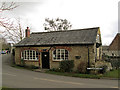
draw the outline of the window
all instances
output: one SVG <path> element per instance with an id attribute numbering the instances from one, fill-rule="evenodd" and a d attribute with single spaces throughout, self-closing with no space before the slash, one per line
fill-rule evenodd
<path id="1" fill-rule="evenodd" d="M 68 51 L 64 49 L 57 49 L 53 51 L 53 60 L 68 60 Z"/>
<path id="2" fill-rule="evenodd" d="M 25 51 L 21 52 L 21 58 L 23 58 L 25 60 L 38 60 L 38 52 L 34 50 L 23 50 Z"/>

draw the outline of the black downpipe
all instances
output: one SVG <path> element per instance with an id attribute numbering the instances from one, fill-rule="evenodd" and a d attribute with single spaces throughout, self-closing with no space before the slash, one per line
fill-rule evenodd
<path id="1" fill-rule="evenodd" d="M 87 45 L 88 53 L 88 64 L 87 68 L 90 68 L 90 63 L 89 52 L 89 47 Z M 90 69 L 87 69 L 89 75 L 90 72 Z"/>

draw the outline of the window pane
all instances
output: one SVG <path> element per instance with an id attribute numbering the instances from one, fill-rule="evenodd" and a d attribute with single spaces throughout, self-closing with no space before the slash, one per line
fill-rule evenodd
<path id="1" fill-rule="evenodd" d="M 68 57 L 68 54 L 66 54 L 65 57 Z"/>
<path id="2" fill-rule="evenodd" d="M 64 60 L 64 54 L 61 55 L 61 60 Z"/>
<path id="3" fill-rule="evenodd" d="M 35 59 L 35 51 L 33 51 L 33 59 Z"/>
<path id="4" fill-rule="evenodd" d="M 52 58 L 55 60 L 56 60 L 56 57 Z"/>
<path id="5" fill-rule="evenodd" d="M 36 59 L 37 61 L 39 57 L 39 53 L 36 51 L 35 50 L 36 54 Z"/>
<path id="6" fill-rule="evenodd" d="M 65 60 L 68 60 L 68 57 L 65 57 Z"/>
<path id="7" fill-rule="evenodd" d="M 64 54 L 64 50 L 61 50 L 61 54 Z"/>
<path id="8" fill-rule="evenodd" d="M 32 59 L 32 50 L 30 50 L 30 59 Z"/>
<path id="9" fill-rule="evenodd" d="M 68 58 L 68 54 L 65 55 L 65 60 L 69 59 Z"/>
<path id="10" fill-rule="evenodd" d="M 36 51 L 36 57 L 38 58 L 39 53 Z"/>
<path id="11" fill-rule="evenodd" d="M 26 52 L 25 50 L 25 54 L 24 58 L 26 59 Z"/>
<path id="12" fill-rule="evenodd" d="M 27 55 L 26 53 L 27 57 L 26 59 L 30 60 L 29 59 L 29 50 L 27 50 Z"/>
<path id="13" fill-rule="evenodd" d="M 60 54 L 60 49 L 58 49 L 57 52 L 57 54 Z"/>
<path id="14" fill-rule="evenodd" d="M 60 55 L 61 54 L 57 55 L 57 59 L 59 60 L 60 59 Z"/>
<path id="15" fill-rule="evenodd" d="M 56 54 L 56 50 L 54 50 L 53 54 Z"/>
<path id="16" fill-rule="evenodd" d="M 68 52 L 69 51 L 65 50 L 65 54 L 68 54 Z"/>

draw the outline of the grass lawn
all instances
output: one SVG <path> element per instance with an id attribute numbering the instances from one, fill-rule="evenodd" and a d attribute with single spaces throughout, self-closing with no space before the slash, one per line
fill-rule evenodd
<path id="1" fill-rule="evenodd" d="M 118 73 L 120 70 L 118 71 L 119 70 L 115 70 L 108 72 L 103 75 L 103 77 L 116 78 L 118 78 L 119 74 L 118 76 Z"/>
<path id="2" fill-rule="evenodd" d="M 98 75 L 92 74 L 86 74 L 72 73 L 68 73 L 58 72 L 50 71 L 46 71 L 46 73 L 58 75 L 67 76 L 73 77 L 86 78 L 93 78 L 97 79 L 104 78 L 113 78 L 118 79 L 118 70 L 112 70 L 114 71 L 110 71 L 104 74 L 96 74 Z"/>
<path id="3" fill-rule="evenodd" d="M 86 78 L 93 78 L 100 79 L 101 75 L 97 75 L 89 74 L 85 74 L 73 73 L 66 73 L 58 72 L 50 71 L 46 71 L 46 73 L 58 75 L 67 76 L 73 77 Z"/>
<path id="4" fill-rule="evenodd" d="M 73 73 L 68 73 L 64 72 L 66 73 L 61 72 L 49 71 L 49 70 L 44 73 L 46 73 L 58 75 L 67 76 L 73 77 L 86 78 L 93 78 L 97 79 L 104 78 L 113 78 L 118 79 L 118 75 L 119 77 L 118 73 L 118 69 L 116 70 L 111 71 L 104 73 L 106 74 L 96 74 L 98 75 L 92 74 L 87 74 Z M 29 68 L 27 67 L 28 68 L 18 66 L 16 65 L 10 65 L 13 67 L 20 69 L 24 69 L 33 70 L 30 66 Z M 120 73 L 120 70 L 119 71 Z"/>

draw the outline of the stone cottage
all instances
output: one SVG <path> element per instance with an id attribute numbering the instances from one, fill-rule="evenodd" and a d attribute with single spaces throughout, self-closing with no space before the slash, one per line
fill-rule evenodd
<path id="1" fill-rule="evenodd" d="M 41 68 L 48 68 L 46 69 L 58 68 L 59 66 L 59 62 L 63 60 L 74 60 L 74 65 L 75 65 L 74 69 L 75 71 L 77 67 L 80 62 L 83 61 L 87 63 L 89 67 L 94 67 L 97 60 L 101 60 L 102 55 L 101 45 L 102 45 L 101 38 L 100 28 L 98 27 L 94 27 L 96 28 L 91 28 L 72 30 L 60 31 L 42 32 L 35 32 L 30 34 L 30 30 L 28 27 L 26 30 L 26 38 L 25 38 L 21 41 L 15 45 L 15 63 L 19 65 L 20 63 L 21 65 L 21 59 L 23 59 L 26 65 L 33 65 L 37 66 Z"/>
<path id="2" fill-rule="evenodd" d="M 103 55 L 106 55 L 111 56 L 117 58 L 115 57 L 120 57 L 120 33 L 117 33 L 113 40 L 109 46 L 102 46 L 102 51 Z"/>

